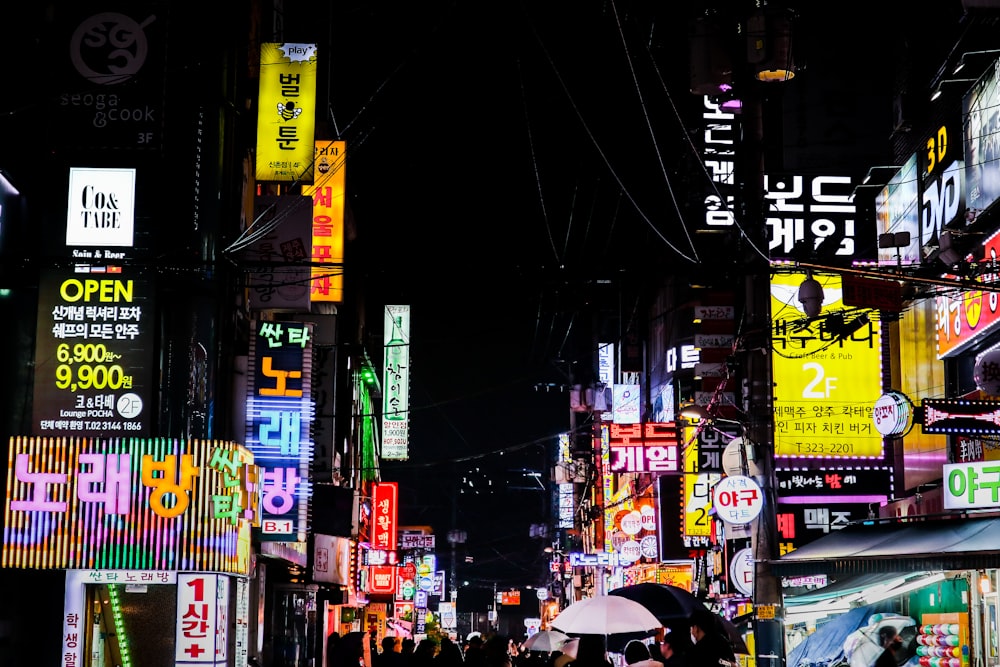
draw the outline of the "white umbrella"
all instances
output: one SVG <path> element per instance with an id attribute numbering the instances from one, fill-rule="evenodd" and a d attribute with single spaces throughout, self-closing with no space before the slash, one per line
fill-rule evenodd
<path id="1" fill-rule="evenodd" d="M 577 601 L 564 609 L 551 623 L 552 627 L 565 633 L 605 635 L 652 632 L 662 626 L 661 622 L 641 604 L 627 598 L 616 596 L 603 595 Z"/>
<path id="2" fill-rule="evenodd" d="M 856 630 L 848 635 L 844 643 L 844 652 L 850 667 L 871 667 L 885 649 L 879 643 L 878 635 L 880 628 L 891 625 L 899 632 L 904 628 L 915 625 L 916 621 L 911 617 L 890 613 L 878 613 L 871 616 L 867 625 Z"/>
<path id="3" fill-rule="evenodd" d="M 536 651 L 551 652 L 560 650 L 565 642 L 570 639 L 569 636 L 556 630 L 542 630 L 534 634 L 525 641 L 523 645 L 523 649 Z"/>

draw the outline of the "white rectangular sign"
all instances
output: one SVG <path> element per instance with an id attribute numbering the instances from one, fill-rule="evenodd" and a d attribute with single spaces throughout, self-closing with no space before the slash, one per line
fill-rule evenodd
<path id="1" fill-rule="evenodd" d="M 944 509 L 1000 508 L 1000 461 L 990 461 L 968 462 L 943 465 L 944 490 Z"/>
<path id="2" fill-rule="evenodd" d="M 201 665 L 224 666 L 227 662 L 228 634 L 228 577 L 222 575 L 194 573 L 180 573 L 178 577 L 175 658 L 175 665 Z"/>
<path id="3" fill-rule="evenodd" d="M 109 247 L 132 247 L 134 232 L 136 169 L 92 168 L 70 168 L 69 175 L 66 238 L 66 246 Z"/>

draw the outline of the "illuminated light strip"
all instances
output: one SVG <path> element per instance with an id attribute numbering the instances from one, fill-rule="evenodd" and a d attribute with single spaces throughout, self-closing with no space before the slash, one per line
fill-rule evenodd
<path id="1" fill-rule="evenodd" d="M 111 609 L 120 655 L 122 662 L 121 667 L 129 667 L 131 660 L 129 642 L 128 638 L 125 632 L 124 621 L 122 615 L 121 605 L 116 584 L 108 584 L 109 605 Z"/>
<path id="2" fill-rule="evenodd" d="M 780 504 L 791 505 L 820 504 L 832 504 L 830 505 L 853 503 L 865 503 L 884 502 L 888 500 L 888 494 L 875 494 L 871 495 L 861 495 L 839 496 L 834 495 L 824 496 L 819 495 L 815 496 L 795 496 L 781 497 L 779 500 Z"/>
<path id="3" fill-rule="evenodd" d="M 141 564 L 152 569 L 177 569 L 181 549 L 192 569 L 214 569 L 218 571 L 240 573 L 247 567 L 248 559 L 239 557 L 240 531 L 247 533 L 241 523 L 234 526 L 226 518 L 215 518 L 213 494 L 226 492 L 219 473 L 208 466 L 215 447 L 228 448 L 242 457 L 250 455 L 250 451 L 233 442 L 201 441 L 186 444 L 181 440 L 131 438 L 107 440 L 92 438 L 34 438 L 17 436 L 11 439 L 9 458 L 13 464 L 19 454 L 26 456 L 30 471 L 66 474 L 66 484 L 51 485 L 50 500 L 66 503 L 66 513 L 32 510 L 11 512 L 9 501 L 15 498 L 30 499 L 33 492 L 32 483 L 19 481 L 13 473 L 8 476 L 8 502 L 5 507 L 3 562 L 5 566 L 44 569 L 119 569 Z M 165 519 L 151 510 L 148 502 L 153 490 L 141 483 L 141 455 L 149 454 L 160 460 L 167 453 L 177 456 L 189 453 L 202 470 L 195 480 L 188 511 L 173 519 Z M 85 483 L 76 475 L 80 453 L 130 454 L 130 503 L 125 515 L 105 515 L 103 502 L 79 500 L 79 488 Z"/>

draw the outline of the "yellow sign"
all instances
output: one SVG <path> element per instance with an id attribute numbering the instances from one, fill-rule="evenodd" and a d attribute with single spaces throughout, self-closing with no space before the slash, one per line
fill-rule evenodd
<path id="1" fill-rule="evenodd" d="M 761 619 L 770 620 L 775 618 L 777 605 L 759 604 L 755 607 L 757 619 Z"/>
<path id="2" fill-rule="evenodd" d="M 312 257 L 310 301 L 343 302 L 344 228 L 346 186 L 346 141 L 316 141 L 314 159 L 316 175 L 314 185 L 303 187 L 302 194 L 313 198 L 312 247 Z M 324 263 L 330 266 L 317 266 Z"/>
<path id="3" fill-rule="evenodd" d="M 881 338 L 879 322 L 855 310 L 844 311 L 840 276 L 813 276 L 823 287 L 822 317 L 809 320 L 801 310 L 797 295 L 799 286 L 807 277 L 801 273 L 775 275 L 771 281 L 772 345 L 772 364 L 775 389 L 774 412 L 775 455 L 780 456 L 837 458 L 854 457 L 877 457 L 882 455 L 882 437 L 875 429 L 872 414 L 873 405 L 881 394 Z"/>
<path id="4" fill-rule="evenodd" d="M 260 80 L 258 102 L 256 176 L 257 181 L 302 182 L 313 182 L 313 155 L 314 147 L 317 57 L 315 44 L 275 43 L 262 43 L 261 47 Z"/>
<path id="5" fill-rule="evenodd" d="M 700 538 L 706 544 L 711 535 L 712 519 L 709 513 L 712 507 L 711 496 L 711 488 L 722 476 L 718 473 L 695 473 L 697 466 L 697 445 L 692 443 L 684 448 L 683 457 L 684 472 L 683 479 L 684 513 L 684 538 Z M 685 444 L 691 439 L 694 429 L 685 429 L 684 438 Z"/>

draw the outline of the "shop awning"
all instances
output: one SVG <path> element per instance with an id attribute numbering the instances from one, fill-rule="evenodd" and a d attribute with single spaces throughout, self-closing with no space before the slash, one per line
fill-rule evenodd
<path id="1" fill-rule="evenodd" d="M 910 518 L 904 521 L 895 520 L 891 522 L 883 520 L 853 524 L 803 546 L 771 562 L 772 573 L 784 576 L 822 574 L 838 577 L 875 573 L 886 573 L 907 571 L 980 569 L 1000 567 L 1000 516 L 979 517 L 966 515 L 940 518 Z"/>

